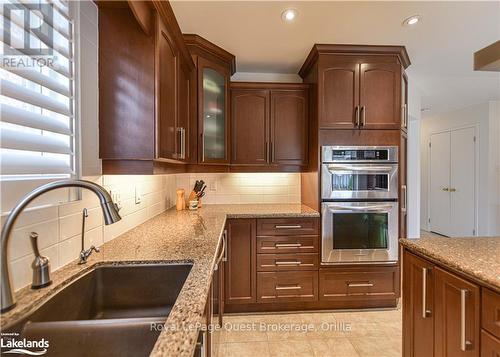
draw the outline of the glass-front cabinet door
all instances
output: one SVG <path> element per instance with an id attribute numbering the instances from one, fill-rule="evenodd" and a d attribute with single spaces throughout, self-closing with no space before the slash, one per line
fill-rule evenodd
<path id="1" fill-rule="evenodd" d="M 199 122 L 201 131 L 199 148 L 200 152 L 199 159 L 200 163 L 209 163 L 224 164 L 229 162 L 228 151 L 228 92 L 229 72 L 221 66 L 220 67 L 202 58 L 198 58 L 199 87 L 201 101 L 199 103 L 199 113 L 200 117 Z"/>

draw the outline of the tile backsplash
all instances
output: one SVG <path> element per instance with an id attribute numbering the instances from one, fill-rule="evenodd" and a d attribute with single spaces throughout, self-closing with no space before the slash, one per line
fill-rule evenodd
<path id="1" fill-rule="evenodd" d="M 206 174 L 195 173 L 187 174 L 177 175 L 176 180 L 177 187 L 186 189 L 186 196 L 192 189 L 196 181 L 202 179 L 208 187 L 205 189 L 206 194 L 203 198 L 203 203 L 210 204 L 240 204 L 263 203 L 301 203 L 300 174 L 296 173 L 216 173 Z"/>
<path id="2" fill-rule="evenodd" d="M 97 197 L 89 190 L 82 190 L 82 200 L 27 210 L 20 215 L 13 231 L 8 252 L 14 287 L 17 290 L 31 283 L 32 276 L 31 265 L 34 257 L 29 239 L 30 232 L 36 231 L 39 236 L 39 247 L 42 255 L 49 257 L 52 271 L 57 269 L 78 258 L 81 247 L 82 210 L 87 207 L 88 213 L 85 230 L 85 247 L 92 245 L 99 246 L 142 223 L 176 204 L 176 188 L 184 188 L 188 196 L 196 180 L 202 179 L 207 183 L 206 195 L 203 199 L 204 204 L 284 203 L 300 203 L 300 174 L 292 173 L 240 173 L 198 174 L 159 175 L 155 176 L 114 176 L 108 175 L 84 178 L 102 185 L 112 194 L 113 198 L 121 207 L 122 220 L 112 225 L 107 226 L 103 224 L 102 212 Z M 2 224 L 5 219 L 5 214 L 2 218 Z"/>

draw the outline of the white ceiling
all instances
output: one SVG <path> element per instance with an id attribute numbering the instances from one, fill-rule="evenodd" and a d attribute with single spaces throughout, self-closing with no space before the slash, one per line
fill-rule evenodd
<path id="1" fill-rule="evenodd" d="M 432 108 L 426 115 L 490 100 L 500 99 L 500 73 L 473 71 L 473 52 L 478 50 L 500 39 L 500 1 L 480 2 L 412 2 L 408 1 L 390 2 L 370 2 L 304 1 L 298 2 L 276 1 L 171 1 L 176 17 L 183 32 L 198 34 L 236 55 L 237 72 L 297 73 L 314 43 L 389 44 L 406 46 L 412 63 L 407 71 L 410 78 L 422 91 L 422 107 Z M 293 23 L 284 23 L 281 19 L 281 12 L 288 7 L 298 9 L 298 16 Z M 401 26 L 403 19 L 415 14 L 421 15 L 422 19 L 414 28 Z"/>

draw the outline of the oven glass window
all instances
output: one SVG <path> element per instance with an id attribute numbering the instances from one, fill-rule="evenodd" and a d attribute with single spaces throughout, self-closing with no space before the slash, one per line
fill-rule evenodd
<path id="1" fill-rule="evenodd" d="M 332 174 L 332 186 L 334 191 L 389 191 L 389 174 Z"/>
<path id="2" fill-rule="evenodd" d="M 333 249 L 388 249 L 388 213 L 335 213 L 333 216 Z"/>

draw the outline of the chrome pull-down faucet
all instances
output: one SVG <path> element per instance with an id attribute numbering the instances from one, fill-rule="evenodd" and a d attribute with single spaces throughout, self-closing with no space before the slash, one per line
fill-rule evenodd
<path id="1" fill-rule="evenodd" d="M 116 205 L 112 200 L 108 192 L 102 186 L 90 181 L 69 179 L 65 180 L 55 181 L 41 186 L 35 189 L 23 197 L 12 210 L 6 220 L 1 232 L 1 251 L 0 255 L 1 259 L 0 265 L 1 283 L 1 312 L 3 313 L 13 308 L 16 302 L 12 287 L 11 275 L 9 269 L 7 258 L 8 245 L 12 229 L 18 216 L 26 207 L 29 203 L 42 194 L 59 188 L 76 187 L 89 189 L 98 196 L 104 217 L 104 221 L 106 225 L 113 224 L 121 219 Z"/>

